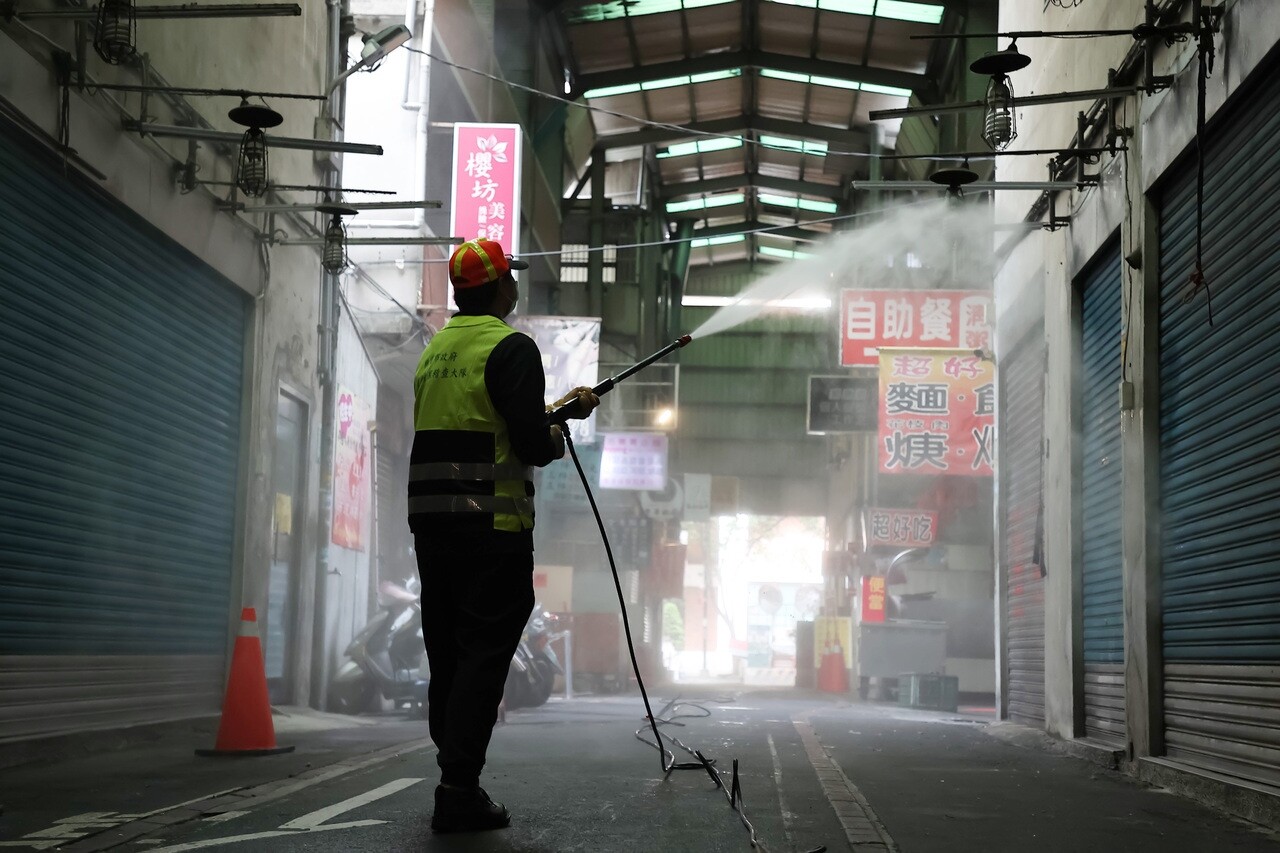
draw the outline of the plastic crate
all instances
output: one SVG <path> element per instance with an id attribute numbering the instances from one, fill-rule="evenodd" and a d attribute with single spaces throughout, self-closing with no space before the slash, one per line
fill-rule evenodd
<path id="1" fill-rule="evenodd" d="M 940 711 L 955 712 L 958 708 L 958 677 L 949 675 L 910 673 L 899 676 L 898 703 L 902 706 Z"/>

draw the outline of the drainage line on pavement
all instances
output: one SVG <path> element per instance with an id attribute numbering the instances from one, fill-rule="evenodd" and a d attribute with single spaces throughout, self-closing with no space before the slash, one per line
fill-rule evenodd
<path id="1" fill-rule="evenodd" d="M 737 759 L 733 759 L 731 785 L 727 789 L 720 771 L 715 766 L 714 760 L 706 758 L 700 751 L 690 748 L 673 736 L 667 736 L 671 742 L 696 758 L 696 762 L 676 762 L 674 753 L 666 747 L 658 723 L 680 725 L 674 722 L 676 715 L 664 720 L 654 714 L 639 668 L 620 579 L 604 523 L 587 478 L 578 456 L 569 429 L 564 429 L 565 443 L 584 487 L 585 492 L 599 528 L 612 574 L 623 619 L 624 632 L 632 666 L 646 711 L 646 718 L 656 741 L 651 742 L 642 737 L 643 727 L 636 732 L 636 738 L 658 749 L 663 775 L 668 776 L 673 770 L 702 769 L 706 771 L 718 789 L 726 795 L 730 806 L 737 814 L 749 833 L 751 846 L 768 853 L 768 849 L 758 837 L 755 829 L 747 817 L 743 807 Z M 679 706 L 676 700 L 670 700 L 662 710 L 662 714 L 671 713 Z M 824 853 L 826 846 L 820 846 L 807 853 Z M 682 716 L 710 716 L 710 710 L 694 705 L 707 713 L 703 715 L 677 715 Z"/>

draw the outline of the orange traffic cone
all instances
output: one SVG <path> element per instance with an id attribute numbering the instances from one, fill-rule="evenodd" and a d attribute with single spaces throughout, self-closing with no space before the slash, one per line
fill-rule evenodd
<path id="1" fill-rule="evenodd" d="M 197 749 L 195 754 L 207 756 L 246 756 L 269 755 L 294 751 L 294 746 L 277 747 L 268 694 L 263 657 L 254 608 L 243 608 L 240 630 L 235 643 L 215 749 Z"/>
<path id="2" fill-rule="evenodd" d="M 842 647 L 837 639 L 833 635 L 831 640 L 825 648 L 818 672 L 818 689 L 824 692 L 837 693 L 847 692 L 848 688 L 847 675 Z"/>

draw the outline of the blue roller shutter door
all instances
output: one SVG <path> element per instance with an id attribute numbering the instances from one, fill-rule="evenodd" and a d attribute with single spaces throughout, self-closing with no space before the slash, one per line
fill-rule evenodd
<path id="1" fill-rule="evenodd" d="M 233 553 L 247 299 L 238 289 L 145 222 L 0 126 L 0 206 L 11 213 L 0 218 L 0 396 L 0 428 L 6 447 L 0 466 L 0 739 L 179 716 L 216 707 L 224 665 Z"/>
<path id="2" fill-rule="evenodd" d="M 1168 757 L 1237 776 L 1280 785 L 1280 179 L 1280 80 L 1274 61 L 1245 84 L 1212 127 L 1206 144 L 1204 229 L 1205 265 L 1211 292 L 1214 325 L 1210 326 L 1205 292 L 1188 295 L 1188 279 L 1194 265 L 1196 192 L 1194 160 L 1177 163 L 1161 193 L 1160 388 L 1164 693 L 1165 740 Z"/>
<path id="3" fill-rule="evenodd" d="M 1082 593 L 1085 725 L 1086 736 L 1117 746 L 1125 741 L 1124 674 L 1124 625 L 1121 535 L 1121 433 L 1118 387 L 1121 380 L 1122 282 L 1120 249 L 1118 239 L 1103 249 L 1081 277 L 1082 301 L 1081 395 L 1082 451 L 1080 486 L 1082 513 Z"/>
<path id="4" fill-rule="evenodd" d="M 1008 717 L 1018 722 L 1043 729 L 1045 722 L 1045 691 L 1044 658 L 1045 643 L 1044 576 L 1037 561 L 1041 503 L 1045 358 L 1043 326 L 1038 324 L 1000 361 L 999 374 L 1001 421 L 999 477 L 1002 510 L 1001 573 L 1005 583 L 1004 644 L 1006 682 L 1005 695 Z"/>

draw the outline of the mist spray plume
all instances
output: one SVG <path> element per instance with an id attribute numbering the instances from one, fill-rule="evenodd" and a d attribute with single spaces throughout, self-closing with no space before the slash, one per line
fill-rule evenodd
<path id="1" fill-rule="evenodd" d="M 734 302 L 719 309 L 691 334 L 696 339 L 721 332 L 766 315 L 800 309 L 829 308 L 838 305 L 839 291 L 848 288 L 881 289 L 990 289 L 994 236 L 990 206 L 943 200 L 913 203 L 886 210 L 883 217 L 850 231 L 838 232 L 820 242 L 800 247 L 809 257 L 780 264 L 738 294 Z"/>

